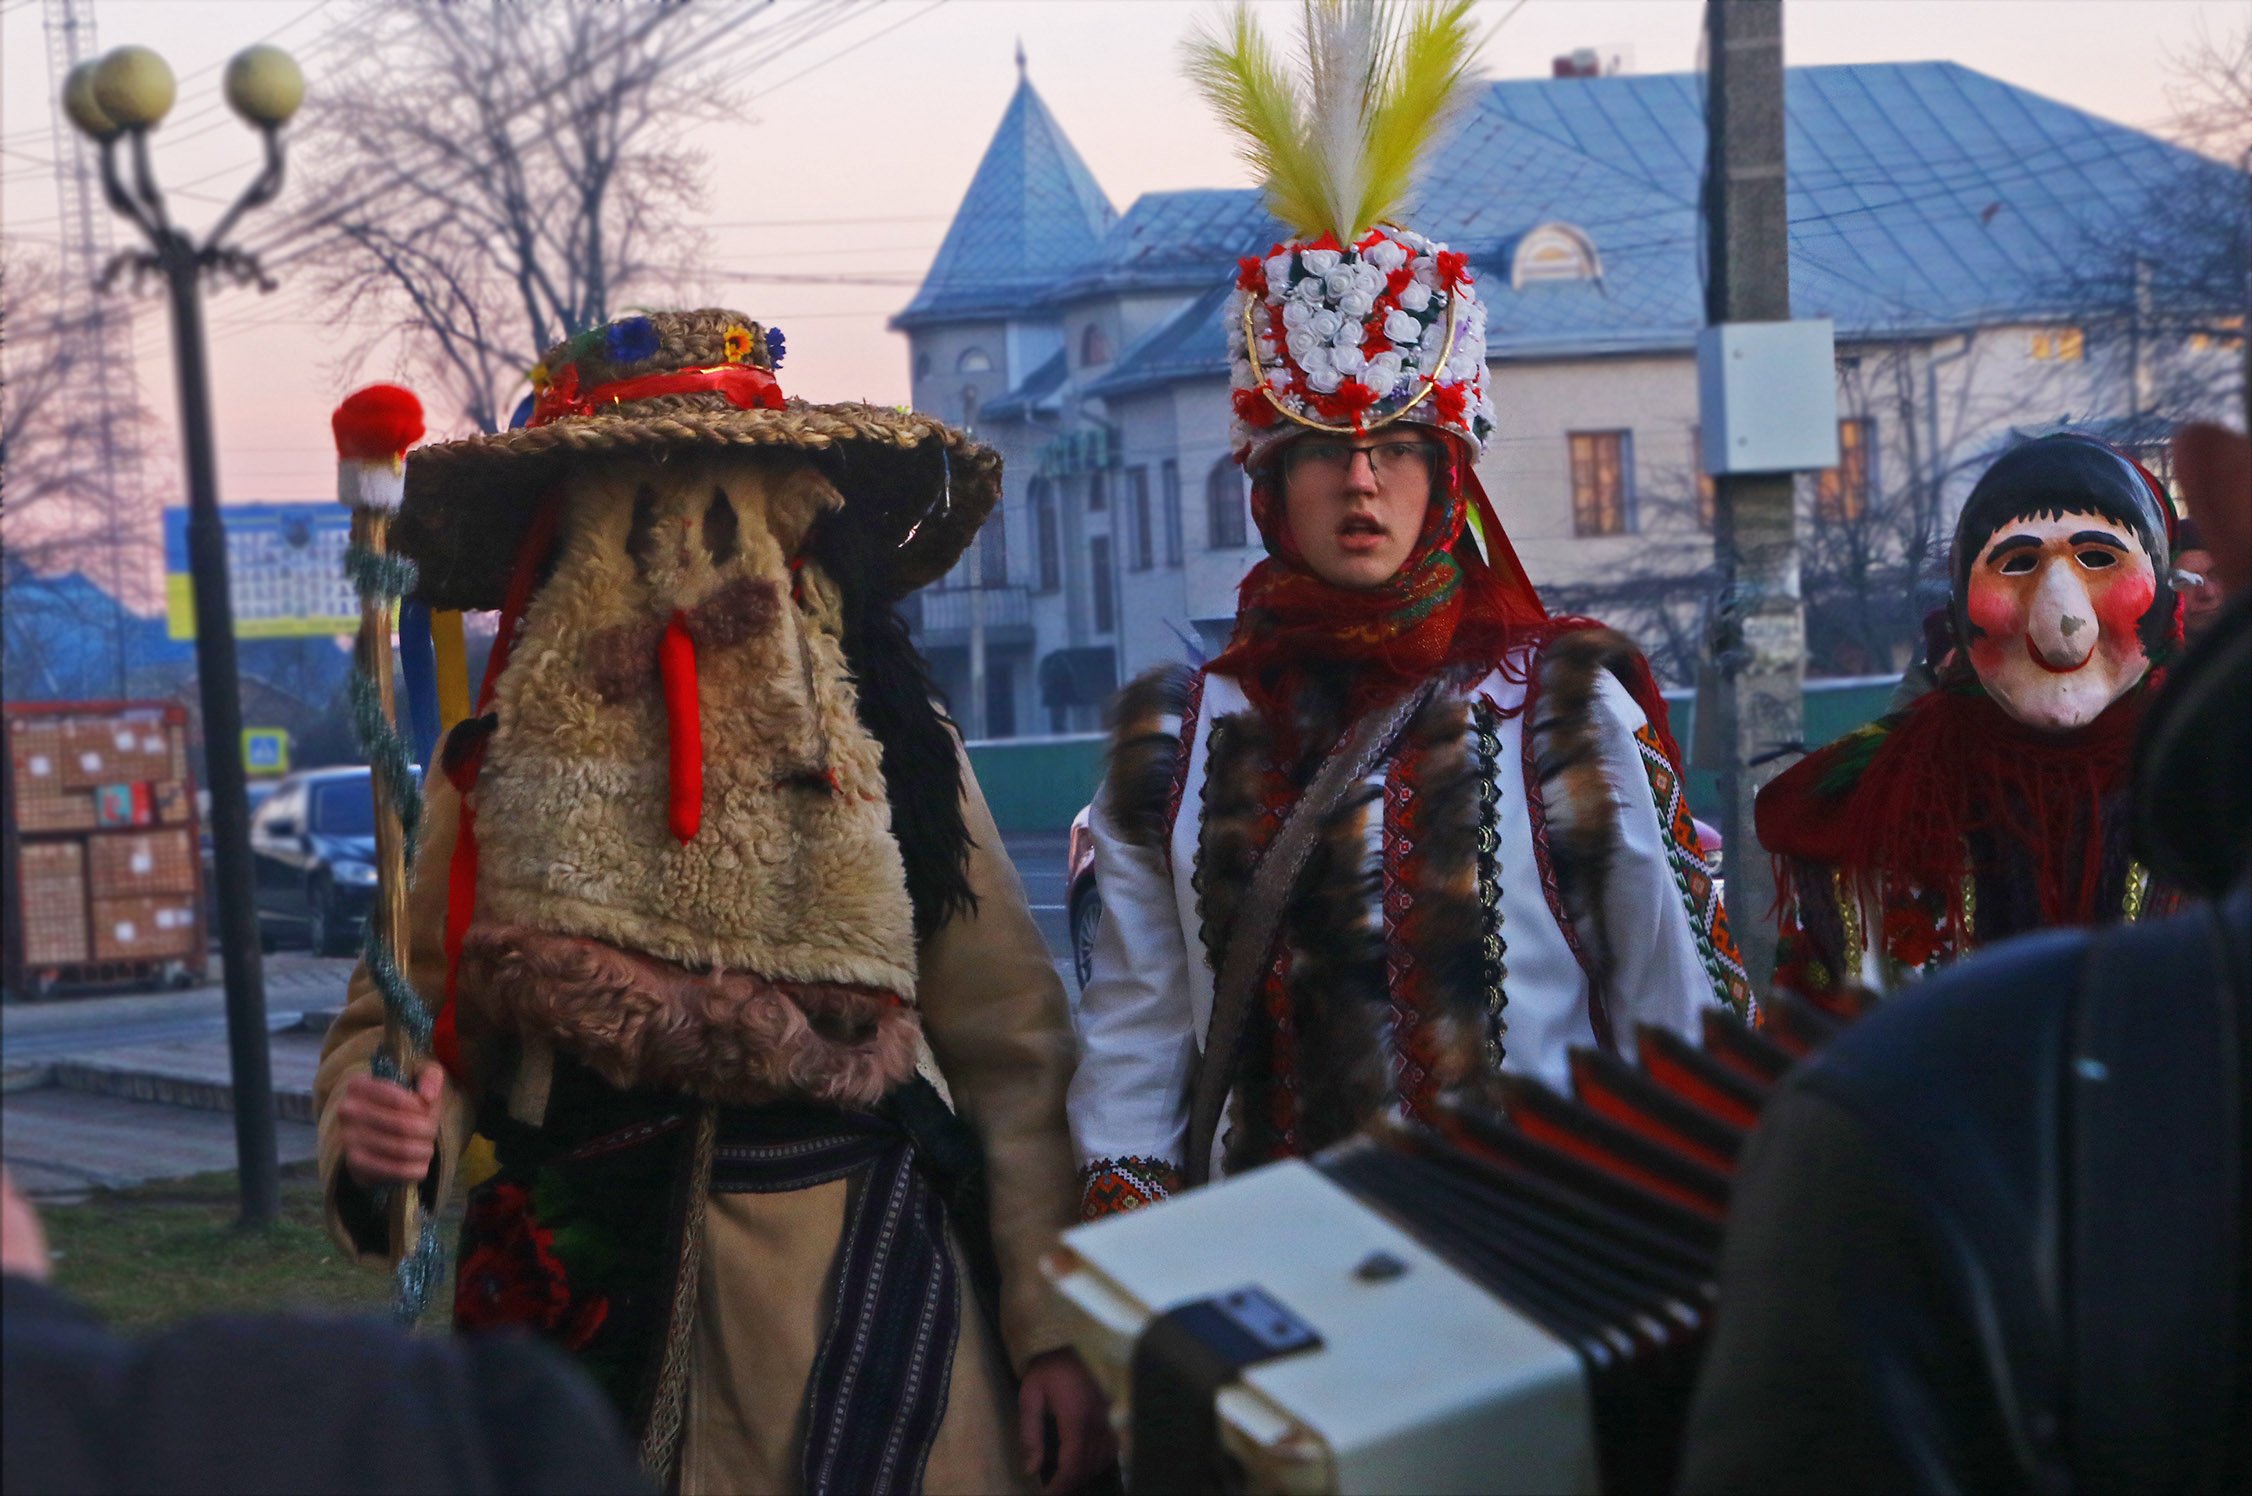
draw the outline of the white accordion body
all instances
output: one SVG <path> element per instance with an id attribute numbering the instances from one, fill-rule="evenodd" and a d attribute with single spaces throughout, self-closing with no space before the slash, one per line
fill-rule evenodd
<path id="1" fill-rule="evenodd" d="M 1165 1202 L 1072 1229 L 1046 1268 L 1072 1314 L 1076 1348 L 1106 1387 L 1126 1425 L 1136 1343 L 1155 1319 L 1176 1307 L 1254 1287 L 1318 1335 L 1319 1344 L 1245 1366 L 1215 1398 L 1220 1443 L 1253 1492 L 1594 1492 L 1599 1483 L 1591 1399 L 1581 1360 L 1571 1347 L 1485 1290 L 1316 1169 L 1296 1160 L 1273 1164 Z"/>

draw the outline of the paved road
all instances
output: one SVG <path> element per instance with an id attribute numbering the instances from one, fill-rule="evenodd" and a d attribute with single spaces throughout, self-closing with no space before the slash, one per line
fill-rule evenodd
<path id="1" fill-rule="evenodd" d="M 8 1004 L 0 1008 L 0 1060 L 12 1066 L 73 1053 L 225 1039 L 224 989 L 215 985 L 176 993 L 129 993 Z M 1065 897 L 1064 834 L 1029 834 L 1004 837 L 1004 846 L 1024 881 L 1027 899 L 1068 992 L 1076 997 L 1077 986 L 1070 953 Z M 294 1029 L 304 1014 L 340 1007 L 353 962 L 286 950 L 267 955 L 264 965 L 270 1031 Z"/>

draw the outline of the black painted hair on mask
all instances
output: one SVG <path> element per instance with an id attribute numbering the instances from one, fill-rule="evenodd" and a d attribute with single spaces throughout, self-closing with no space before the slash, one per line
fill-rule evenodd
<path id="1" fill-rule="evenodd" d="M 1968 582 L 1972 566 L 1993 535 L 2020 519 L 2051 519 L 2070 512 L 2094 513 L 2133 532 L 2150 558 L 2157 582 L 2153 602 L 2137 626 L 2147 653 L 2155 660 L 2171 636 L 2176 616 L 2168 526 L 2170 506 L 2152 478 L 2122 451 L 2096 438 L 2067 432 L 2027 441 L 1999 456 L 1974 487 L 1957 522 L 1952 545 L 1950 610 L 1957 640 L 1965 645 L 1974 636 L 1967 615 Z"/>

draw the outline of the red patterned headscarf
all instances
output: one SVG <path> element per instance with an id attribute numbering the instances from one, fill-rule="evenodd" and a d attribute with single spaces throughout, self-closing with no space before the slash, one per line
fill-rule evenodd
<path id="1" fill-rule="evenodd" d="M 1304 671 L 1313 664 L 1354 666 L 1347 716 L 1354 719 L 1406 693 L 1436 670 L 1455 664 L 1500 664 L 1513 647 L 1588 624 L 1588 620 L 1550 618 L 1511 547 L 1458 438 L 1441 436 L 1445 462 L 1416 545 L 1395 576 L 1373 589 L 1346 589 L 1324 581 L 1307 566 L 1289 536 L 1279 460 L 1265 464 L 1253 475 L 1252 514 L 1268 553 L 1240 584 L 1237 626 L 1229 644 L 1208 668 L 1238 680 L 1255 706 L 1287 737 Z M 1465 533 L 1473 505 L 1488 549 L 1485 556 Z"/>

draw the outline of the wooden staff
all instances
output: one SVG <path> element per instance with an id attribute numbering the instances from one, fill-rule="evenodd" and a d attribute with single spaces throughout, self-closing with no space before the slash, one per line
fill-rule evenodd
<path id="1" fill-rule="evenodd" d="M 374 563 L 368 569 L 380 575 L 389 562 L 391 522 L 402 500 L 404 453 L 423 433 L 422 409 L 414 394 L 398 386 L 375 385 L 349 396 L 331 417 L 339 451 L 339 497 L 352 511 L 351 544 Z M 398 806 L 416 787 L 395 782 L 399 758 L 372 749 L 370 753 L 378 893 L 370 914 L 374 948 L 387 952 L 393 968 L 404 981 L 411 957 L 406 834 Z M 356 660 L 374 689 L 381 730 L 397 736 L 391 637 L 394 597 L 387 587 L 363 585 Z M 408 1185 L 390 1191 L 388 1219 L 392 1257 L 399 1261 L 416 1250 L 421 1233 L 419 1187 Z M 381 1050 L 403 1085 L 411 1085 L 425 1049 L 388 999 Z"/>

